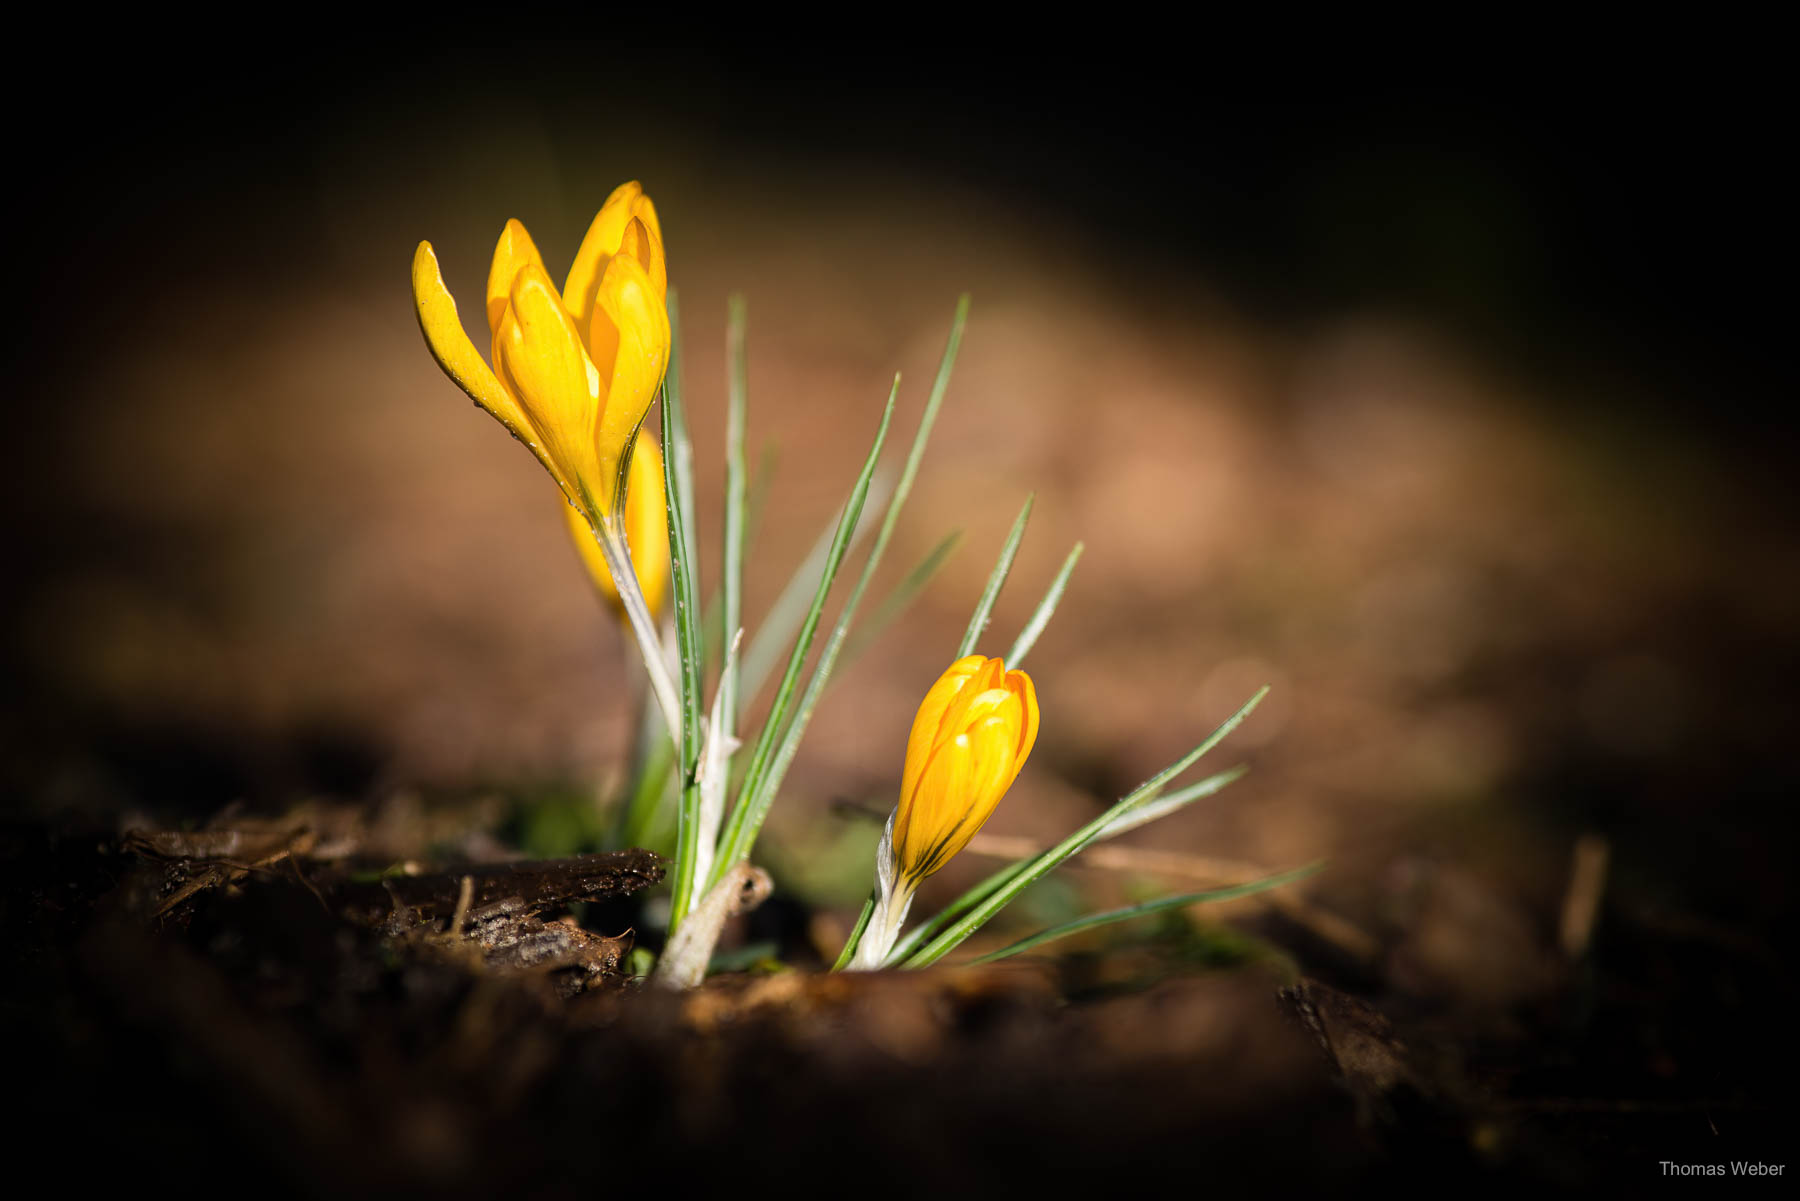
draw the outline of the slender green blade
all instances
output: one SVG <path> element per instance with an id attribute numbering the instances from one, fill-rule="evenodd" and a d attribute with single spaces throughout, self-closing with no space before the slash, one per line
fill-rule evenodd
<path id="1" fill-rule="evenodd" d="M 938 543 L 883 600 L 869 620 L 849 643 L 844 653 L 845 662 L 852 661 L 877 638 L 916 598 L 935 576 L 958 546 L 962 536 L 960 531 L 954 531 Z"/>
<path id="2" fill-rule="evenodd" d="M 711 865 L 717 851 L 730 773 L 731 757 L 737 746 L 730 736 L 731 721 L 726 712 L 727 700 L 734 691 L 742 638 L 736 636 L 726 651 L 708 720 L 707 737 L 703 740 L 697 774 L 699 797 L 698 837 L 695 846 L 695 864 L 689 876 L 697 884 L 710 879 Z M 697 890 L 689 904 L 698 906 L 702 899 Z"/>
<path id="3" fill-rule="evenodd" d="M 746 520 L 746 469 L 744 447 L 747 414 L 748 380 L 746 333 L 746 305 L 742 295 L 733 295 L 729 302 L 727 328 L 729 383 L 722 589 L 722 639 L 728 643 L 737 633 L 742 623 L 742 590 Z M 738 672 L 721 674 L 719 710 L 724 729 L 714 735 L 729 741 L 736 729 Z"/>
<path id="4" fill-rule="evenodd" d="M 888 966 L 903 964 L 923 945 L 953 924 L 957 920 L 1030 867 L 1035 860 L 1035 856 L 1018 860 L 994 872 L 956 898 L 930 919 L 917 925 L 900 938 L 884 962 Z"/>
<path id="5" fill-rule="evenodd" d="M 674 294 L 667 299 L 671 328 L 671 357 L 663 391 L 661 408 L 668 529 L 671 547 L 675 623 L 679 650 L 681 717 L 679 768 L 681 793 L 670 929 L 672 934 L 688 909 L 694 884 L 695 852 L 699 835 L 699 791 L 696 780 L 700 747 L 701 680 L 704 668 L 701 647 L 701 622 L 692 552 L 692 517 L 684 508 L 692 499 L 692 466 L 681 396 L 679 312 Z"/>
<path id="6" fill-rule="evenodd" d="M 722 842 L 709 887 L 746 856 L 768 808 L 761 796 L 775 756 L 778 737 L 783 728 L 828 595 L 839 570 L 860 517 L 893 414 L 899 385 L 896 377 L 873 444 L 844 508 L 812 603 L 799 631 L 771 708 L 757 741 Z"/>
<path id="7" fill-rule="evenodd" d="M 1168 794 L 1144 800 L 1135 808 L 1110 822 L 1096 841 L 1109 839 L 1157 820 L 1174 812 L 1197 800 L 1214 794 L 1249 772 L 1247 765 L 1239 765 L 1210 776 L 1192 785 Z"/>
<path id="8" fill-rule="evenodd" d="M 953 900 L 930 919 L 916 926 L 899 940 L 886 961 L 890 964 L 902 963 L 923 944 L 951 925 L 960 917 L 1030 866 L 1036 856 L 1017 860 L 992 873 Z M 1165 797 L 1157 798 L 1154 792 L 1135 809 L 1114 819 L 1102 829 L 1095 841 L 1103 841 L 1169 814 L 1204 797 L 1212 795 L 1245 774 L 1249 768 L 1241 765 L 1215 774 Z"/>
<path id="9" fill-rule="evenodd" d="M 675 759 L 676 748 L 664 731 L 660 711 L 654 704 L 645 704 L 638 737 L 637 769 L 628 801 L 621 809 L 614 839 L 617 849 L 644 845 L 656 818 Z"/>
<path id="10" fill-rule="evenodd" d="M 684 544 L 692 554 L 699 550 L 696 526 L 697 508 L 694 498 L 694 475 L 693 450 L 684 408 L 679 309 L 672 289 L 668 301 L 671 330 L 671 349 L 667 380 L 667 395 L 673 399 L 673 442 L 668 441 L 669 405 L 665 402 L 665 458 L 678 460 L 672 470 L 665 462 L 665 484 L 669 491 L 671 513 L 679 510 Z M 699 603 L 699 572 L 697 561 L 689 559 L 687 568 L 691 583 L 690 597 L 697 649 L 701 647 L 702 615 Z M 699 658 L 700 679 L 705 679 L 705 659 Z M 675 542 L 671 538 L 671 551 L 673 556 Z"/>
<path id="11" fill-rule="evenodd" d="M 967 319 L 970 298 L 965 293 L 960 299 L 944 355 L 901 474 L 875 542 L 808 683 L 807 689 L 774 757 L 770 772 L 753 783 L 748 777 L 740 794 L 739 809 L 745 816 L 744 827 L 731 856 L 722 855 L 715 870 L 716 879 L 749 853 L 797 750 L 813 712 L 830 678 L 863 596 L 880 563 L 911 490 L 945 394 Z"/>
<path id="12" fill-rule="evenodd" d="M 1042 633 L 1061 600 L 1073 571 L 1084 551 L 1084 544 L 1078 541 L 1065 559 L 1057 575 L 1028 622 L 1015 641 L 1006 658 L 1008 668 L 1017 669 Z"/>
<path id="13" fill-rule="evenodd" d="M 840 954 L 830 970 L 835 971 L 842 971 L 850 962 L 871 919 L 878 897 L 878 891 L 873 893 L 866 901 L 856 922 Z"/>
<path id="14" fill-rule="evenodd" d="M 1172 896 L 1087 916 L 1041 931 L 1006 947 L 974 959 L 973 964 L 988 963 L 1015 955 L 1052 941 L 1091 929 L 1155 913 L 1196 904 L 1230 900 L 1270 890 L 1313 874 L 1322 864 L 1315 863 L 1296 869 L 1238 885 Z"/>
<path id="15" fill-rule="evenodd" d="M 751 550 L 756 544 L 756 534 L 763 518 L 763 504 L 769 500 L 769 486 L 776 464 L 775 447 L 770 447 L 756 464 L 756 471 L 751 476 L 742 501 L 743 532 L 738 539 L 738 563 L 751 562 Z M 725 586 L 717 582 L 706 596 L 706 663 L 725 658 Z M 799 623 L 799 615 L 806 611 L 806 593 L 813 590 L 809 579 L 794 615 L 794 627 L 788 627 L 789 638 Z M 743 572 L 738 570 L 738 623 L 743 624 Z M 832 530 L 829 525 L 821 539 L 821 546 L 831 546 Z M 738 693 L 743 694 L 743 663 L 738 665 Z M 761 679 L 768 679 L 766 667 Z"/>
<path id="16" fill-rule="evenodd" d="M 792 645 L 832 550 L 839 522 L 835 519 L 821 533 L 801 564 L 793 573 L 748 643 L 739 675 L 738 700 L 738 717 L 760 692 L 777 665 Z M 870 487 L 863 514 L 852 537 L 851 546 L 856 546 L 874 527 L 868 513 L 871 505 L 880 505 L 889 494 L 879 473 Z"/>
<path id="17" fill-rule="evenodd" d="M 960 659 L 974 653 L 975 646 L 990 620 L 993 607 L 1007 578 L 1020 545 L 1035 499 L 1034 494 L 1028 496 L 1012 527 L 963 638 L 956 657 Z"/>
<path id="18" fill-rule="evenodd" d="M 931 964 L 965 940 L 1021 892 L 1060 864 L 1096 841 L 1111 824 L 1157 796 L 1165 785 L 1220 742 L 1250 714 L 1269 691 L 1266 685 L 1191 751 L 1136 788 L 1107 811 L 1031 862 L 906 960 L 905 967 L 922 967 Z"/>

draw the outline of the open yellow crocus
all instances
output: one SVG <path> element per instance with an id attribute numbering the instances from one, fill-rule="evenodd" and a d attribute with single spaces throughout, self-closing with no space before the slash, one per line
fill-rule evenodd
<path id="1" fill-rule="evenodd" d="M 634 572 L 651 615 L 659 614 L 668 591 L 671 566 L 662 457 L 657 444 L 645 435 L 638 440 L 631 463 L 624 521 Z M 623 617 L 625 610 L 609 568 L 586 518 L 573 505 L 562 506 L 571 537 L 601 597 Z"/>
<path id="2" fill-rule="evenodd" d="M 858 947 L 854 968 L 879 968 L 896 940 L 919 883 L 964 848 L 989 817 L 1019 774 L 1035 742 L 1040 720 L 1033 682 L 1024 671 L 1007 671 L 1003 659 L 972 655 L 954 662 L 929 690 L 916 715 L 909 738 L 899 800 L 887 824 L 877 858 L 879 898 Z"/>
<path id="3" fill-rule="evenodd" d="M 495 248 L 486 291 L 485 313 L 491 337 L 491 368 L 465 332 L 429 241 L 419 243 L 412 266 L 413 293 L 420 326 L 436 362 L 455 383 L 531 450 L 594 533 L 610 580 L 639 573 L 627 568 L 627 468 L 640 425 L 661 384 L 671 356 L 671 329 L 666 307 L 667 273 L 661 231 L 653 205 L 635 180 L 616 189 L 591 223 L 560 292 L 549 278 L 538 250 L 522 224 L 509 219 Z M 671 738 L 680 731 L 679 697 L 641 588 L 627 588 L 621 598 Z"/>
<path id="4" fill-rule="evenodd" d="M 481 359 L 461 323 L 429 241 L 419 243 L 411 274 L 418 319 L 432 353 L 446 374 L 532 451 L 569 499 L 598 525 L 612 519 L 628 451 L 667 369 L 671 336 L 666 307 L 667 275 L 661 233 L 653 205 L 635 181 L 616 188 L 590 226 L 560 293 L 549 277 L 534 242 L 518 220 L 508 220 L 494 253 L 486 295 L 492 367 Z"/>

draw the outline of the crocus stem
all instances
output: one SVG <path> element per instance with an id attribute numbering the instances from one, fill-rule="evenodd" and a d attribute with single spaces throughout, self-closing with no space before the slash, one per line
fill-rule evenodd
<path id="1" fill-rule="evenodd" d="M 902 928 L 914 896 L 914 889 L 902 880 L 892 889 L 884 889 L 864 930 L 849 970 L 875 970 L 882 967 Z"/>
<path id="2" fill-rule="evenodd" d="M 739 744 L 730 732 L 729 707 L 735 684 L 743 631 L 741 627 L 732 634 L 706 732 L 700 763 L 699 783 L 701 790 L 698 830 L 691 884 L 696 891 L 703 886 L 709 876 L 717 848 L 719 829 L 723 820 L 725 796 L 731 756 Z M 697 904 L 700 898 L 694 895 L 690 904 Z"/>
<path id="3" fill-rule="evenodd" d="M 875 906 L 879 899 L 880 891 L 878 885 L 866 901 L 851 932 L 831 969 L 835 972 L 848 968 L 858 948 L 871 919 Z"/>
<path id="4" fill-rule="evenodd" d="M 647 846 L 655 831 L 668 791 L 668 784 L 675 765 L 676 748 L 665 732 L 661 708 L 654 704 L 644 674 L 632 673 L 635 683 L 635 704 L 639 714 L 632 779 L 627 802 L 620 807 L 612 842 L 614 848 Z M 661 626 L 665 660 L 673 660 L 675 634 L 672 622 L 666 619 Z"/>
<path id="5" fill-rule="evenodd" d="M 609 519 L 596 524 L 596 538 L 639 645 L 650 683 L 671 738 L 678 742 L 681 728 L 681 707 L 677 690 L 669 671 L 655 623 L 637 581 L 622 526 Z"/>
<path id="6" fill-rule="evenodd" d="M 696 987 L 702 982 L 725 921 L 733 915 L 755 908 L 770 894 L 772 884 L 767 873 L 747 863 L 737 865 L 701 899 L 684 922 L 673 930 L 652 976 L 653 983 L 661 987 L 680 990 Z"/>

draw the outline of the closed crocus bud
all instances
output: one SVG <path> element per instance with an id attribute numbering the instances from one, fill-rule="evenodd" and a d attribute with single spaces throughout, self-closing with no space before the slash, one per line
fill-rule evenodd
<path id="1" fill-rule="evenodd" d="M 657 616 L 668 593 L 671 563 L 662 458 L 658 445 L 645 434 L 637 441 L 630 468 L 624 523 L 635 576 L 650 613 Z M 599 593 L 618 614 L 624 616 L 624 608 L 610 571 L 587 519 L 572 505 L 562 505 L 572 539 Z"/>
<path id="2" fill-rule="evenodd" d="M 603 522 L 610 519 L 625 453 L 661 383 L 669 358 L 671 333 L 666 308 L 667 271 L 655 209 L 635 181 L 616 189 L 591 225 L 561 292 L 552 283 L 537 249 L 521 222 L 509 220 L 496 246 L 486 291 L 486 315 L 491 336 L 492 367 L 483 361 L 464 330 L 429 242 L 420 243 L 413 263 L 413 288 L 420 325 L 435 359 L 455 383 L 529 447 L 574 505 Z"/>
<path id="3" fill-rule="evenodd" d="M 1002 659 L 972 655 L 954 662 L 928 692 L 917 713 L 908 742 L 900 799 L 888 822 L 877 855 L 879 896 L 852 967 L 879 968 L 896 941 L 919 883 L 961 850 L 988 819 L 1025 764 L 1037 736 L 1039 716 L 1033 683 L 1024 671 L 1007 671 Z"/>

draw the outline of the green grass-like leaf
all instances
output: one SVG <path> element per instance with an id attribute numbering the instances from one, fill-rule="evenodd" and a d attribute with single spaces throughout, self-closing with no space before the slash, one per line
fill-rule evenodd
<path id="1" fill-rule="evenodd" d="M 1031 617 L 1016 639 L 1005 660 L 1010 669 L 1017 669 L 1042 633 L 1059 604 L 1074 569 L 1084 551 L 1084 544 L 1078 541 L 1067 556 L 1052 583 Z"/>
<path id="2" fill-rule="evenodd" d="M 681 793 L 670 925 L 672 934 L 691 905 L 699 830 L 700 795 L 696 778 L 700 751 L 703 664 L 701 644 L 701 618 L 692 552 L 695 542 L 692 529 L 692 456 L 687 434 L 681 394 L 679 312 L 674 294 L 667 299 L 671 331 L 670 361 L 663 389 L 661 411 L 667 517 L 673 576 L 674 613 L 679 653 L 681 717 L 679 769 Z"/>
<path id="3" fill-rule="evenodd" d="M 1247 773 L 1249 769 L 1246 765 L 1239 765 L 1210 776 L 1194 784 L 1166 795 L 1155 794 L 1143 800 L 1134 808 L 1109 822 L 1097 840 L 1109 839 L 1157 820 L 1201 798 L 1212 795 Z"/>
<path id="4" fill-rule="evenodd" d="M 1028 496 L 1011 529 L 965 633 L 956 656 L 959 660 L 972 654 L 991 617 L 992 610 L 1009 573 L 1023 537 L 1035 499 L 1035 494 Z"/>
<path id="5" fill-rule="evenodd" d="M 958 546 L 962 536 L 960 531 L 954 531 L 938 543 L 931 550 L 883 600 L 871 617 L 850 641 L 844 653 L 845 662 L 852 661 L 875 640 L 917 597 L 935 576 Z"/>
<path id="6" fill-rule="evenodd" d="M 660 709 L 653 701 L 641 705 L 634 758 L 635 768 L 626 802 L 620 806 L 611 843 L 615 849 L 646 845 L 657 817 L 675 763 L 676 747 L 665 731 Z"/>
<path id="7" fill-rule="evenodd" d="M 851 961 L 863 935 L 871 919 L 879 897 L 879 885 L 877 885 L 865 903 L 855 924 L 831 970 L 835 972 L 843 970 Z"/>
<path id="8" fill-rule="evenodd" d="M 1250 714 L 1268 692 L 1266 685 L 1190 752 L 1136 788 L 1106 812 L 1030 862 L 904 962 L 906 967 L 923 967 L 937 961 L 981 927 L 1027 887 L 1102 836 L 1108 826 L 1158 795 L 1165 785 L 1220 742 Z"/>
<path id="9" fill-rule="evenodd" d="M 916 926 L 899 940 L 886 961 L 890 965 L 903 963 L 919 948 L 1029 867 L 1037 857 L 1033 856 L 1019 859 L 997 870 L 957 897 L 930 919 Z M 1248 772 L 1248 768 L 1241 765 L 1213 775 L 1167 796 L 1158 796 L 1159 788 L 1130 811 L 1122 814 L 1104 826 L 1094 841 L 1104 841 L 1173 812 L 1204 797 L 1212 795 Z"/>
<path id="10" fill-rule="evenodd" d="M 809 681 L 807 689 L 774 756 L 771 769 L 758 780 L 746 779 L 733 820 L 744 816 L 729 853 L 721 855 L 713 873 L 716 880 L 748 854 L 782 782 L 842 650 L 862 598 L 879 565 L 909 495 L 947 388 L 967 319 L 969 296 L 961 296 L 944 354 L 906 460 L 875 541 Z"/>
<path id="11" fill-rule="evenodd" d="M 1317 871 L 1321 864 L 1313 863 L 1300 868 L 1243 884 L 1167 897 L 1117 909 L 1090 915 L 1046 929 L 1001 949 L 971 960 L 975 964 L 989 963 L 1015 955 L 1052 941 L 1091 929 L 1167 910 L 1201 903 L 1225 901 L 1269 890 L 1305 877 Z"/>
<path id="12" fill-rule="evenodd" d="M 798 568 L 794 571 L 753 635 L 749 637 L 739 677 L 738 717 L 760 692 L 784 654 L 792 645 L 831 552 L 839 524 L 835 519 L 821 533 Z M 879 473 L 870 487 L 862 518 L 852 536 L 850 547 L 856 546 L 874 528 L 868 512 L 870 503 L 879 506 L 888 496 Z"/>
<path id="13" fill-rule="evenodd" d="M 799 631 L 768 716 L 760 733 L 721 844 L 709 887 L 746 857 L 765 816 L 769 801 L 767 785 L 775 758 L 777 739 L 783 729 L 804 662 L 808 656 L 828 594 L 840 568 L 863 509 L 894 410 L 898 388 L 897 376 L 871 448 L 844 508 L 812 602 Z"/>
<path id="14" fill-rule="evenodd" d="M 748 381 L 746 330 L 746 305 L 742 295 L 733 295 L 728 303 L 727 350 L 729 373 L 722 580 L 722 645 L 728 645 L 741 626 L 744 551 L 746 530 L 747 490 L 744 445 L 747 419 Z M 730 679 L 721 673 L 723 736 L 729 737 L 734 731 L 737 711 L 737 682 L 735 672 Z"/>
<path id="15" fill-rule="evenodd" d="M 746 563 L 752 555 L 778 457 L 773 446 L 765 448 L 754 471 L 749 474 L 742 504 L 742 533 L 738 539 L 740 563 Z M 722 660 L 724 648 L 723 623 L 723 585 L 716 582 L 705 601 L 704 646 L 708 661 Z M 805 607 L 803 596 L 792 621 L 795 628 Z M 826 528 L 820 545 L 828 546 L 832 529 Z M 744 674 L 740 666 L 740 693 Z M 740 583 L 740 625 L 741 621 L 741 587 Z M 811 591 L 809 583 L 803 592 Z"/>

